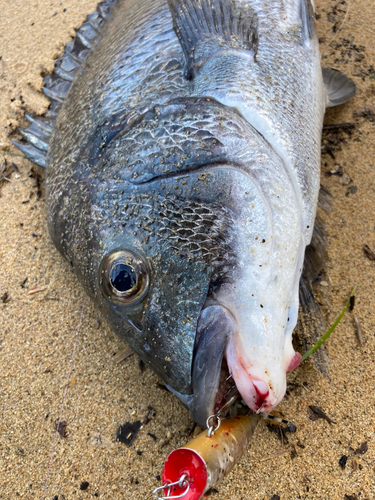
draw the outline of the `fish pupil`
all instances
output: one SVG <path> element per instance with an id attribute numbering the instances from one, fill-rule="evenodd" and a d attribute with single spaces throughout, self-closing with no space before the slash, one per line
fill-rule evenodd
<path id="1" fill-rule="evenodd" d="M 117 291 L 122 292 L 127 292 L 134 288 L 137 282 L 137 278 L 136 274 L 134 270 L 131 266 L 125 264 L 119 263 L 121 264 L 116 264 L 113 268 L 111 272 L 110 280 L 112 285 Z"/>

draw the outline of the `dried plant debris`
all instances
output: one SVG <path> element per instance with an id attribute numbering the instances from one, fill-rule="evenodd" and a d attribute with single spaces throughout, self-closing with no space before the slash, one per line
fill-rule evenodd
<path id="1" fill-rule="evenodd" d="M 355 194 L 357 191 L 357 187 L 355 185 L 351 185 L 353 186 L 350 186 L 345 194 L 346 197 L 350 196 L 348 195 L 351 194 Z"/>
<path id="2" fill-rule="evenodd" d="M 114 363 L 118 364 L 119 363 L 131 356 L 131 355 L 135 353 L 129 348 L 125 348 L 117 353 L 113 358 Z"/>
<path id="3" fill-rule="evenodd" d="M 66 438 L 67 436 L 67 422 L 63 421 L 57 423 L 56 429 L 58 433 L 59 433 L 61 437 Z"/>
<path id="4" fill-rule="evenodd" d="M 333 159 L 335 159 L 335 151 L 342 151 L 342 144 L 347 144 L 346 138 L 349 137 L 350 138 L 355 127 L 355 123 L 342 123 L 340 124 L 330 124 L 324 125 L 323 130 L 321 151 L 322 155 L 327 154 Z M 347 135 L 342 135 L 345 133 Z"/>
<path id="5" fill-rule="evenodd" d="M 28 290 L 28 295 L 32 295 L 36 293 L 38 293 L 47 289 L 47 286 L 45 285 L 40 285 L 42 286 L 37 286 L 32 288 Z"/>
<path id="6" fill-rule="evenodd" d="M 155 409 L 151 406 L 148 406 L 148 412 L 145 417 L 144 422 L 143 420 L 142 426 L 147 425 L 150 421 L 151 419 L 155 417 L 156 413 Z"/>
<path id="7" fill-rule="evenodd" d="M 116 434 L 116 441 L 120 441 L 130 447 L 142 427 L 141 421 L 137 421 L 135 422 L 127 422 L 119 427 Z"/>
<path id="8" fill-rule="evenodd" d="M 110 449 L 114 448 L 114 443 L 110 440 L 99 433 L 92 433 L 89 439 L 89 443 L 93 446 L 101 448 L 105 448 Z"/>
<path id="9" fill-rule="evenodd" d="M 10 163 L 5 159 L 0 158 L 0 188 L 7 182 L 12 182 L 10 176 L 15 172 L 19 172 L 18 168 L 14 163 Z"/>
<path id="10" fill-rule="evenodd" d="M 190 437 L 194 432 L 197 426 L 196 422 L 195 421 L 190 429 L 187 429 L 187 437 Z"/>
<path id="11" fill-rule="evenodd" d="M 339 460 L 338 462 L 341 468 L 344 469 L 346 466 L 346 462 L 347 464 L 348 457 L 347 455 L 343 455 Z"/>
<path id="12" fill-rule="evenodd" d="M 335 131 L 343 129 L 348 129 L 353 130 L 355 127 L 355 123 L 339 123 L 337 124 L 326 124 L 323 126 L 323 130 L 327 131 L 327 130 L 331 131 Z"/>
<path id="13" fill-rule="evenodd" d="M 297 457 L 298 456 L 297 451 L 294 444 L 291 444 L 291 450 L 290 455 L 291 459 L 293 459 Z"/>
<path id="14" fill-rule="evenodd" d="M 34 187 L 36 188 L 37 199 L 38 199 L 42 198 L 43 192 L 43 179 L 39 172 L 38 173 L 37 168 L 32 167 L 30 171 L 29 177 L 35 179 L 35 183 Z"/>
<path id="15" fill-rule="evenodd" d="M 368 444 L 369 443 L 365 442 L 360 445 L 360 447 L 356 450 L 355 450 L 354 454 L 356 455 L 360 455 L 365 454 L 368 450 Z"/>
<path id="16" fill-rule="evenodd" d="M 358 319 L 357 316 L 354 315 L 353 317 L 356 328 L 358 340 L 360 345 L 362 345 L 364 342 L 361 325 L 360 324 Z"/>
<path id="17" fill-rule="evenodd" d="M 363 250 L 366 256 L 371 260 L 375 261 L 375 253 L 371 250 L 367 244 L 366 243 L 363 247 Z"/>
<path id="18" fill-rule="evenodd" d="M 288 432 L 294 433 L 298 430 L 295 424 L 275 415 L 269 414 L 267 415 L 261 414 L 264 418 L 274 423 L 274 425 L 278 425 L 282 424 L 286 427 L 285 431 Z"/>
<path id="19" fill-rule="evenodd" d="M 335 422 L 326 415 L 320 408 L 316 406 L 310 405 L 309 407 L 314 414 L 319 418 L 325 419 L 329 424 L 336 424 L 336 422 Z"/>
<path id="20" fill-rule="evenodd" d="M 353 471 L 355 471 L 362 470 L 363 468 L 362 464 L 359 463 L 358 459 L 354 458 L 353 458 L 351 462 L 351 466 Z"/>
<path id="21" fill-rule="evenodd" d="M 353 113 L 353 117 L 361 117 L 366 119 L 370 121 L 371 122 L 375 122 L 375 106 L 368 106 L 364 108 Z"/>
<path id="22" fill-rule="evenodd" d="M 288 427 L 279 424 L 275 424 L 271 422 L 267 422 L 266 426 L 271 432 L 275 433 L 283 445 L 285 444 L 289 444 L 287 433 L 290 432 L 288 428 Z"/>
<path id="23" fill-rule="evenodd" d="M 340 177 L 341 179 L 344 175 L 344 169 L 338 164 L 334 166 L 334 168 L 326 172 L 325 173 L 326 176 L 329 177 L 334 175 Z M 327 166 L 327 163 L 325 163 L 325 166 Z"/>

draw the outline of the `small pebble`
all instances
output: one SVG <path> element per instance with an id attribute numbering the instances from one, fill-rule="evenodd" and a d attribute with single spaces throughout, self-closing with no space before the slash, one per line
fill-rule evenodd
<path id="1" fill-rule="evenodd" d="M 82 482 L 80 486 L 80 490 L 84 490 L 83 491 L 87 489 L 89 487 L 89 483 L 86 481 L 84 482 Z"/>

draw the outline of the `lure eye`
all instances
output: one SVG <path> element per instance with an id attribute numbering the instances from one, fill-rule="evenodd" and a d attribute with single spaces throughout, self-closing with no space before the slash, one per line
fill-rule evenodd
<path id="1" fill-rule="evenodd" d="M 102 260 L 99 271 L 100 281 L 100 286 L 106 298 L 119 305 L 132 305 L 141 300 L 147 293 L 149 286 L 149 275 L 147 267 L 143 259 L 133 251 L 121 249 L 118 249 L 113 251 Z"/>

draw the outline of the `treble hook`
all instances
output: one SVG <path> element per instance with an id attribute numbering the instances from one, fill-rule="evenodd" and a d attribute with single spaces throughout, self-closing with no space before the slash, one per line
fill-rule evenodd
<path id="1" fill-rule="evenodd" d="M 230 398 L 216 413 L 217 414 L 212 415 L 207 418 L 206 425 L 208 429 L 207 436 L 208 438 L 212 437 L 215 433 L 220 427 L 221 423 L 221 414 L 227 410 L 236 400 L 239 396 L 237 389 L 234 393 Z M 216 419 L 217 424 L 216 427 L 213 425 Z M 227 393 L 233 392 L 231 388 Z"/>
<path id="2" fill-rule="evenodd" d="M 178 481 L 171 483 L 164 484 L 164 485 L 153 490 L 152 495 L 159 500 L 165 500 L 178 499 L 184 497 L 188 492 L 190 488 L 190 484 L 186 477 L 188 477 L 185 473 L 184 475 L 182 475 Z M 174 495 L 172 496 L 170 495 L 172 486 L 176 486 L 174 485 L 178 485 L 178 487 L 182 489 L 185 485 L 185 490 L 182 494 L 178 495 Z M 157 493 L 160 490 L 164 490 L 168 487 L 167 496 L 159 497 Z"/>

